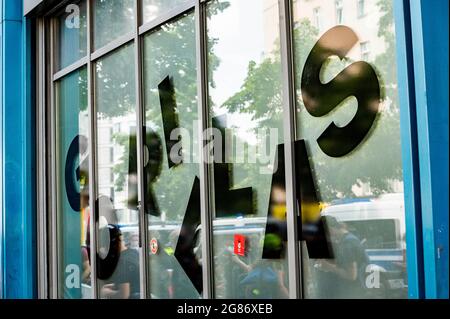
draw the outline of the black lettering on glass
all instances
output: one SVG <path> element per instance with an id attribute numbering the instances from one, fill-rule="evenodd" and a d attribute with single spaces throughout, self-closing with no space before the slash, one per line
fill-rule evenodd
<path id="1" fill-rule="evenodd" d="M 179 128 L 175 90 L 173 82 L 173 78 L 167 76 L 158 86 L 163 124 L 166 145 L 166 149 L 169 168 L 176 166 L 182 163 L 182 159 L 181 148 L 178 154 L 174 154 L 171 156 L 172 147 L 181 141 L 181 137 L 179 135 L 177 140 L 173 140 L 170 138 L 172 133 L 175 129 Z"/>
<path id="2" fill-rule="evenodd" d="M 119 227 L 117 226 L 118 220 L 117 213 L 110 198 L 106 196 L 100 196 L 95 203 L 97 212 L 101 212 L 101 216 L 104 217 L 107 222 L 107 226 L 98 228 L 98 250 L 107 251 L 106 255 L 103 259 L 97 251 L 96 255 L 97 269 L 97 277 L 101 280 L 108 280 L 114 273 L 120 260 L 121 248 L 121 238 L 122 234 Z M 99 225 L 99 214 L 96 214 L 95 223 Z"/>
<path id="3" fill-rule="evenodd" d="M 69 147 L 66 158 L 65 167 L 65 181 L 66 193 L 69 204 L 74 211 L 79 212 L 81 211 L 81 203 L 79 185 L 83 171 L 85 173 L 87 172 L 86 165 L 87 161 L 85 157 L 84 161 L 77 164 L 78 161 L 81 161 L 82 156 L 87 153 L 88 145 L 88 140 L 85 136 L 81 135 L 77 135 L 72 141 Z"/>
<path id="4" fill-rule="evenodd" d="M 276 155 L 276 165 L 277 169 L 272 176 L 272 181 L 266 228 L 264 238 L 262 259 L 281 259 L 287 238 L 287 228 L 286 215 L 282 216 L 276 214 L 275 211 L 280 206 L 286 210 L 286 195 L 285 168 L 284 145 L 280 144 L 277 148 Z"/>
<path id="5" fill-rule="evenodd" d="M 162 154 L 162 143 L 160 137 L 148 127 L 144 127 L 143 129 L 145 133 L 145 141 L 144 146 L 148 151 L 148 161 L 144 168 L 144 173 L 145 177 L 144 182 L 144 188 L 146 196 L 145 201 L 145 212 L 154 216 L 160 216 L 160 214 L 151 185 L 159 176 L 161 172 L 163 155 Z M 129 153 L 129 161 L 128 196 L 128 208 L 132 210 L 137 210 L 138 201 L 137 192 L 138 194 L 137 175 L 137 161 L 136 136 L 135 132 L 131 132 L 129 139 L 130 150 Z"/>
<path id="6" fill-rule="evenodd" d="M 316 259 L 332 258 L 331 246 L 326 236 L 324 226 L 323 218 L 321 215 L 321 209 L 320 200 L 316 189 L 305 141 L 300 140 L 295 142 L 296 174 L 296 197 L 300 215 L 298 228 L 301 239 L 306 242 L 309 258 Z"/>
<path id="7" fill-rule="evenodd" d="M 352 95 L 358 100 L 358 109 L 355 116 L 347 126 L 340 128 L 333 123 L 328 126 L 317 141 L 322 151 L 332 157 L 341 157 L 350 153 L 362 142 L 369 132 L 377 116 L 380 104 L 381 97 L 379 81 L 375 71 L 370 64 L 362 61 L 355 62 L 346 68 L 328 83 L 323 84 L 320 80 L 320 73 L 323 65 L 330 56 L 337 56 L 342 60 L 359 40 L 356 34 L 351 28 L 344 26 L 336 26 L 325 33 L 314 46 L 306 61 L 302 76 L 302 83 L 301 87 L 303 102 L 308 112 L 315 117 L 324 116 L 334 109 L 343 101 Z"/>
<path id="8" fill-rule="evenodd" d="M 321 216 L 321 210 L 319 197 L 316 190 L 306 147 L 305 141 L 301 140 L 294 143 L 297 173 L 296 171 L 296 199 L 299 209 L 298 228 L 299 240 L 305 241 L 310 258 L 317 259 L 332 258 L 331 246 L 326 236 L 323 219 Z M 278 198 L 283 198 L 279 192 L 286 194 L 285 179 L 285 168 L 284 145 L 279 145 L 276 154 L 277 165 L 278 169 L 272 176 L 272 181 L 268 217 L 266 225 L 262 258 L 265 259 L 281 259 L 285 244 L 287 240 L 287 224 L 285 216 L 276 216 L 274 208 L 278 205 L 286 206 L 285 198 L 280 202 Z"/>
<path id="9" fill-rule="evenodd" d="M 231 189 L 230 184 L 229 167 L 230 163 L 226 163 L 225 154 L 227 153 L 225 150 L 225 143 L 221 143 L 221 150 L 222 158 L 218 160 L 220 163 L 214 162 L 214 173 L 215 195 L 216 218 L 231 217 L 240 215 L 245 216 L 253 213 L 253 191 L 252 187 L 249 187 L 237 189 Z M 212 125 L 221 132 L 221 136 L 225 137 L 226 120 L 225 116 L 220 116 L 212 119 Z M 213 150 L 216 150 L 217 145 L 216 143 Z M 216 154 L 214 154 L 214 159 L 217 159 Z"/>
<path id="10" fill-rule="evenodd" d="M 200 181 L 198 177 L 195 177 L 189 200 L 184 217 L 174 254 L 175 257 L 198 292 L 201 296 L 203 287 L 202 274 L 202 267 L 197 258 L 194 251 L 196 240 L 200 233 L 197 230 L 201 223 L 200 208 Z"/>

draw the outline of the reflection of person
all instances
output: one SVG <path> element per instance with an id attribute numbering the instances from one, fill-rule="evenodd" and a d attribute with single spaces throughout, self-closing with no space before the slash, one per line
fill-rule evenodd
<path id="1" fill-rule="evenodd" d="M 90 263 L 90 242 L 89 244 L 90 236 L 90 228 L 89 230 L 90 222 L 90 218 L 89 199 L 88 188 L 84 187 L 81 192 L 80 195 L 81 210 L 80 214 L 81 224 L 81 244 L 82 266 L 83 271 L 82 274 L 82 282 L 88 284 L 90 280 L 90 274 L 91 270 Z"/>
<path id="2" fill-rule="evenodd" d="M 110 228 L 111 245 L 110 249 L 117 249 L 120 254 L 119 260 L 114 272 L 107 284 L 104 285 L 101 290 L 101 297 L 109 299 L 135 299 L 139 298 L 140 291 L 139 274 L 139 256 L 137 251 L 133 249 L 127 248 L 124 242 L 122 233 L 116 225 Z"/>
<path id="3" fill-rule="evenodd" d="M 250 270 L 247 275 L 241 280 L 240 285 L 243 289 L 244 295 L 245 298 L 258 299 L 289 298 L 288 290 L 285 284 L 285 274 L 283 270 L 277 270 L 270 261 L 262 260 L 251 266 L 248 266 Z"/>
<path id="4" fill-rule="evenodd" d="M 175 254 L 179 239 L 182 246 L 190 243 L 183 243 L 184 237 L 180 237 L 180 227 L 168 233 L 162 230 L 151 235 L 158 240 L 159 251 L 154 255 L 150 255 L 150 268 L 154 270 L 151 280 L 153 281 L 152 290 L 157 298 L 166 299 L 183 299 L 197 297 L 195 286 L 195 282 L 191 282 L 187 276 L 189 274 L 193 275 L 195 271 L 198 274 L 194 277 L 194 281 L 197 279 L 201 281 L 199 277 L 202 274 L 197 257 L 194 253 L 182 251 L 179 256 L 184 259 L 181 261 L 188 265 L 192 265 L 192 267 L 183 269 Z"/>
<path id="5" fill-rule="evenodd" d="M 324 259 L 319 261 L 315 264 L 315 268 L 319 271 L 318 281 L 319 295 L 326 298 L 362 298 L 364 295 L 363 283 L 364 281 L 362 277 L 368 262 L 368 258 L 359 238 L 358 238 L 348 230 L 345 224 L 338 222 L 334 217 L 327 217 L 326 223 L 331 239 L 334 255 L 334 260 L 328 260 Z"/>
<path id="6" fill-rule="evenodd" d="M 89 284 L 90 282 L 90 278 L 91 270 L 89 256 L 88 250 L 86 247 L 82 247 L 81 249 L 82 257 L 82 269 L 83 267 L 82 277 L 81 279 L 84 284 Z"/>
<path id="7" fill-rule="evenodd" d="M 278 262 L 274 261 L 261 259 L 258 255 L 259 251 L 256 247 L 256 243 L 260 241 L 260 235 L 254 234 L 247 237 L 246 253 L 244 257 L 235 255 L 230 245 L 223 253 L 225 258 L 230 260 L 232 263 L 224 264 L 225 268 L 220 271 L 225 271 L 227 267 L 229 272 L 229 282 L 224 283 L 229 287 L 223 287 L 228 290 L 227 294 L 233 296 L 240 296 L 244 298 L 257 299 L 288 298 L 288 292 L 285 273 L 282 266 L 280 269 L 277 268 Z M 240 275 L 237 281 L 233 280 L 234 275 Z M 238 291 L 233 290 L 233 285 L 239 289 Z"/>

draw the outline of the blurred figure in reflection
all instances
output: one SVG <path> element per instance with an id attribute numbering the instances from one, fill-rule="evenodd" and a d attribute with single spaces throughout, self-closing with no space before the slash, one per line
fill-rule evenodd
<path id="1" fill-rule="evenodd" d="M 81 279 L 83 283 L 88 284 L 90 283 L 91 268 L 90 265 L 90 217 L 89 198 L 88 187 L 84 186 L 80 193 L 81 213 L 80 211 L 81 229 L 81 245 L 82 267 L 82 277 Z"/>
<path id="2" fill-rule="evenodd" d="M 334 254 L 334 259 L 323 259 L 318 261 L 315 265 L 315 269 L 319 271 L 317 280 L 318 284 L 318 293 L 321 298 L 342 299 L 361 299 L 365 297 L 365 291 L 364 287 L 365 279 L 365 270 L 368 263 L 368 257 L 362 244 L 360 239 L 350 232 L 344 223 L 340 223 L 336 218 L 328 216 L 326 219 L 326 224 L 331 241 Z"/>
<path id="3" fill-rule="evenodd" d="M 262 260 L 248 267 L 249 271 L 248 274 L 240 283 L 241 288 L 243 288 L 244 298 L 251 299 L 273 299 L 278 298 L 283 299 L 289 296 L 285 281 L 286 276 L 283 269 L 276 269 L 276 266 L 273 261 L 266 260 Z"/>
<path id="4" fill-rule="evenodd" d="M 152 272 L 153 287 L 154 297 L 162 299 L 181 299 L 192 298 L 195 294 L 195 290 L 193 286 L 195 282 L 191 282 L 187 276 L 187 272 L 198 272 L 194 280 L 200 280 L 201 285 L 201 269 L 196 255 L 190 251 L 183 251 L 182 260 L 186 265 L 190 265 L 185 272 L 180 263 L 175 256 L 175 253 L 178 241 L 180 241 L 180 245 L 184 245 L 181 241 L 185 240 L 180 235 L 180 227 L 167 233 L 165 232 L 154 233 L 152 237 L 156 238 L 161 248 L 155 255 L 150 255 L 150 259 Z"/>
<path id="5" fill-rule="evenodd" d="M 87 248 L 86 247 L 82 247 L 81 249 L 82 261 L 82 269 L 83 269 L 81 281 L 85 284 L 90 284 L 91 276 L 90 278 L 91 272 L 90 261 Z"/>
<path id="6" fill-rule="evenodd" d="M 108 284 L 104 285 L 101 290 L 101 297 L 108 299 L 138 299 L 140 294 L 139 271 L 139 255 L 136 250 L 127 248 L 125 244 L 121 230 L 116 225 L 109 225 L 110 235 L 110 249 L 117 253 L 118 257 L 118 261 L 113 274 L 108 281 Z"/>
<path id="7" fill-rule="evenodd" d="M 248 299 L 263 299 L 288 298 L 287 279 L 282 262 L 284 260 L 279 260 L 261 259 L 261 250 L 255 249 L 262 244 L 261 237 L 262 234 L 253 234 L 247 236 L 247 240 L 245 256 L 239 256 L 234 253 L 232 246 L 229 246 L 225 253 L 226 259 L 230 260 L 233 267 L 229 265 L 224 267 L 223 271 L 228 270 L 229 274 L 228 279 L 224 284 L 228 296 L 233 297 L 239 296 Z M 283 255 L 283 251 L 279 254 Z M 267 245 L 266 241 L 264 244 Z"/>

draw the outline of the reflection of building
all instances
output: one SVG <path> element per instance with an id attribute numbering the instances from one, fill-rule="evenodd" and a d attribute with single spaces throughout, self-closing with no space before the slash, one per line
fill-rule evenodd
<path id="1" fill-rule="evenodd" d="M 294 0 L 293 5 L 294 27 L 298 27 L 300 21 L 306 19 L 316 28 L 319 30 L 319 36 L 334 26 L 341 24 L 348 26 L 357 32 L 360 41 L 359 46 L 355 46 L 349 54 L 350 58 L 355 59 L 370 60 L 374 58 L 379 54 L 385 51 L 386 46 L 383 38 L 378 35 L 379 27 L 379 20 L 382 15 L 376 1 L 371 0 Z M 265 28 L 265 53 L 268 54 L 274 50 L 279 38 L 278 27 L 278 20 L 279 12 L 277 0 L 264 0 Z"/>
<path id="2" fill-rule="evenodd" d="M 279 22 L 278 24 L 279 11 L 278 0 L 264 0 L 263 10 L 264 20 L 264 55 L 268 56 L 272 53 L 275 48 L 276 50 L 277 41 L 279 44 Z"/>
<path id="3" fill-rule="evenodd" d="M 126 177 L 125 182 L 121 191 L 117 191 L 116 181 L 118 176 L 118 172 L 114 172 L 114 168 L 121 164 L 125 164 L 120 173 L 128 176 L 128 162 L 123 163 L 122 158 L 124 154 L 124 146 L 121 145 L 113 138 L 117 136 L 129 136 L 131 132 L 135 131 L 136 116 L 132 114 L 133 115 L 117 117 L 109 119 L 102 119 L 98 121 L 98 131 L 97 135 L 98 153 L 98 194 L 110 197 L 118 210 L 127 209 L 128 189 L 128 181 Z M 123 222 L 127 222 L 130 218 L 129 214 L 120 214 L 124 218 Z M 129 145 L 127 140 L 126 145 Z"/>
<path id="4" fill-rule="evenodd" d="M 296 24 L 303 19 L 308 19 L 319 31 L 319 36 L 334 26 L 342 24 L 350 27 L 357 32 L 360 42 L 359 47 L 357 46 L 349 53 L 349 57 L 353 59 L 371 60 L 379 54 L 385 51 L 386 46 L 383 38 L 378 35 L 380 17 L 382 16 L 377 1 L 371 0 L 296 0 L 294 3 L 294 23 Z"/>

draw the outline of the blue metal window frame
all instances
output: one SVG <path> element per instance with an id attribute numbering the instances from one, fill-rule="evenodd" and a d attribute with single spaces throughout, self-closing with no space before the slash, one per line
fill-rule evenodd
<path id="1" fill-rule="evenodd" d="M 425 282 L 424 293 L 426 298 L 448 298 L 448 271 L 448 244 L 449 236 L 448 232 L 449 218 L 449 126 L 449 47 L 448 43 L 449 35 L 449 1 L 443 0 L 412 0 L 411 5 L 411 26 L 414 70 L 415 74 L 414 81 L 416 100 L 419 163 L 422 212 L 422 229 L 424 270 Z"/>
<path id="2" fill-rule="evenodd" d="M 448 214 L 449 210 L 448 195 L 448 167 L 449 163 L 448 120 L 449 101 L 448 94 L 448 0 L 396 0 L 395 11 L 399 93 L 401 108 L 401 125 L 403 166 L 405 193 L 407 259 L 409 298 L 448 298 Z"/>
<path id="3" fill-rule="evenodd" d="M 420 178 L 418 171 L 417 136 L 415 104 L 415 97 L 413 85 L 414 77 L 414 70 L 412 66 L 411 30 L 410 25 L 409 0 L 396 0 L 394 9 L 396 30 L 397 59 L 398 77 L 398 87 L 401 111 L 400 116 L 401 129 L 403 172 L 404 188 L 406 235 L 406 251 L 408 278 L 408 294 L 409 298 L 414 299 L 423 298 L 423 257 L 421 253 L 423 246 L 420 234 L 422 226 L 420 215 L 420 210 L 421 206 L 420 199 Z"/>
<path id="4" fill-rule="evenodd" d="M 0 232 L 1 256 L 2 297 L 14 299 L 19 298 L 32 298 L 36 296 L 36 250 L 35 243 L 36 239 L 35 181 L 35 132 L 33 84 L 34 80 L 33 68 L 34 64 L 31 39 L 32 23 L 23 17 L 22 1 L 1 0 L 1 29 L 2 63 L 1 82 L 2 86 L 1 107 L 1 171 L 1 195 L 0 195 L 2 227 Z"/>

